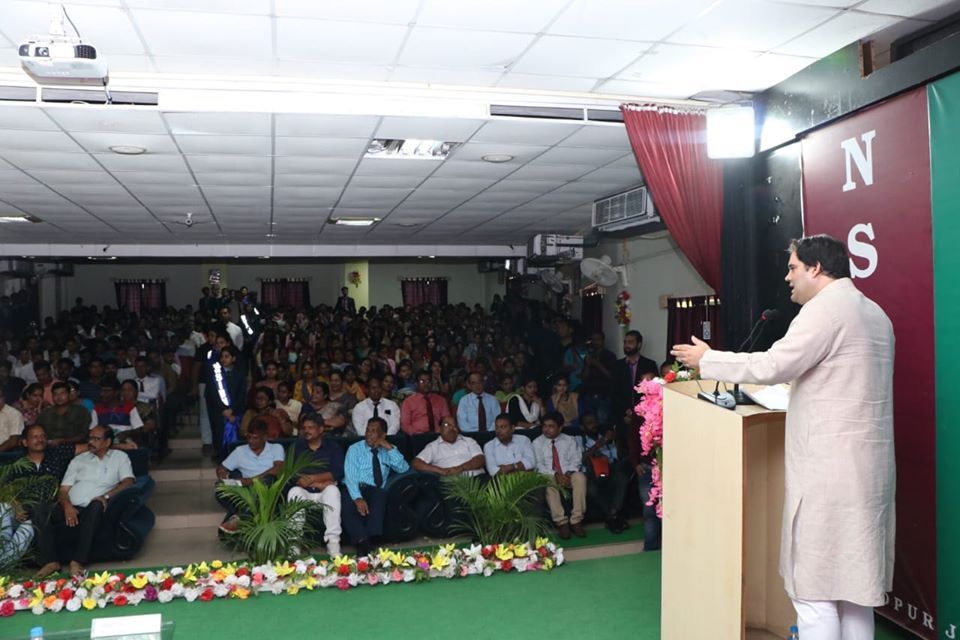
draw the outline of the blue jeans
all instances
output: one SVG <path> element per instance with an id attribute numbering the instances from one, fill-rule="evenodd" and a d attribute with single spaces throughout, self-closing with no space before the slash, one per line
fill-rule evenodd
<path id="1" fill-rule="evenodd" d="M 639 476 L 639 491 L 641 499 L 643 503 L 643 516 L 645 551 L 654 551 L 661 549 L 662 527 L 662 522 L 657 515 L 655 506 L 646 506 L 652 486 L 652 475 L 649 468 L 645 473 Z"/>

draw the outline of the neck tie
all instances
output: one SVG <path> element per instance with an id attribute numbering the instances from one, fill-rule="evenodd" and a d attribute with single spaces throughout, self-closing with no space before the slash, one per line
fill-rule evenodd
<path id="1" fill-rule="evenodd" d="M 433 410 L 431 398 L 429 393 L 424 395 L 426 408 L 426 414 L 428 423 L 429 431 L 435 433 L 436 429 L 435 415 Z"/>
<path id="2" fill-rule="evenodd" d="M 556 446 L 556 442 L 554 439 L 552 442 L 552 458 L 553 470 L 557 473 L 563 473 L 563 469 L 561 464 L 558 450 Z"/>
<path id="3" fill-rule="evenodd" d="M 138 378 L 139 389 L 140 393 L 145 391 L 144 382 L 142 378 Z"/>
<path id="4" fill-rule="evenodd" d="M 376 402 L 373 402 L 374 407 L 373 411 L 373 415 L 374 419 L 379 417 L 378 409 L 379 401 L 374 401 Z"/>
<path id="5" fill-rule="evenodd" d="M 379 449 L 375 447 L 371 449 L 372 457 L 372 467 L 374 482 L 378 488 L 382 486 L 383 482 L 383 474 L 381 465 L 379 460 L 378 453 Z"/>
<path id="6" fill-rule="evenodd" d="M 478 393 L 477 397 L 478 403 L 478 430 L 483 432 L 487 432 L 487 424 L 485 408 L 483 401 L 483 395 Z"/>

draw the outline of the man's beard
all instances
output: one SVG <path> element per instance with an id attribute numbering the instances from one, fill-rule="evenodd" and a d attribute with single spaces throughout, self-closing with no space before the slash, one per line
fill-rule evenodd
<path id="1" fill-rule="evenodd" d="M 640 349 L 636 348 L 629 348 L 629 349 L 625 347 L 623 350 L 625 355 L 626 356 L 631 357 L 638 354 Z"/>

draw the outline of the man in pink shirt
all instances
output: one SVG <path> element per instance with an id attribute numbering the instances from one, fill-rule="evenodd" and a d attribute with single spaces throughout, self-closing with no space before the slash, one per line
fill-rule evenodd
<path id="1" fill-rule="evenodd" d="M 431 392 L 431 374 L 427 371 L 422 371 L 416 375 L 416 392 L 404 400 L 401 406 L 401 430 L 410 435 L 437 431 L 442 418 L 451 415 L 446 397 Z"/>

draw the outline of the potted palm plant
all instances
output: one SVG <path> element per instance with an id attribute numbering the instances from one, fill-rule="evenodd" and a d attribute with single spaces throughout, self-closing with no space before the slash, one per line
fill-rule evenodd
<path id="1" fill-rule="evenodd" d="M 33 537 L 33 531 L 22 528 L 31 526 L 17 521 L 24 507 L 38 503 L 51 501 L 57 492 L 57 481 L 49 476 L 27 475 L 32 464 L 27 458 L 21 458 L 10 464 L 0 465 L 0 575 L 9 574 L 19 566 L 25 557 Z"/>
<path id="2" fill-rule="evenodd" d="M 300 474 L 309 467 L 317 467 L 307 453 L 295 458 L 294 449 L 290 447 L 281 470 L 271 483 L 256 477 L 248 486 L 218 486 L 217 493 L 232 501 L 237 507 L 240 515 L 237 535 L 232 537 L 232 543 L 249 557 L 250 561 L 256 564 L 264 564 L 288 559 L 295 551 L 304 547 L 304 541 L 310 538 L 314 532 L 307 515 L 309 511 L 322 508 L 315 503 L 300 499 L 286 500 L 285 495 L 287 490 Z"/>
<path id="3" fill-rule="evenodd" d="M 504 475 L 498 474 L 485 483 L 478 477 L 462 476 L 448 476 L 443 479 L 444 493 L 461 507 L 455 528 L 460 532 L 471 535 L 474 540 L 482 544 L 493 544 L 511 542 L 528 542 L 546 533 L 548 525 L 538 498 L 538 493 L 551 486 L 563 491 L 551 477 L 535 472 L 518 472 Z"/>

